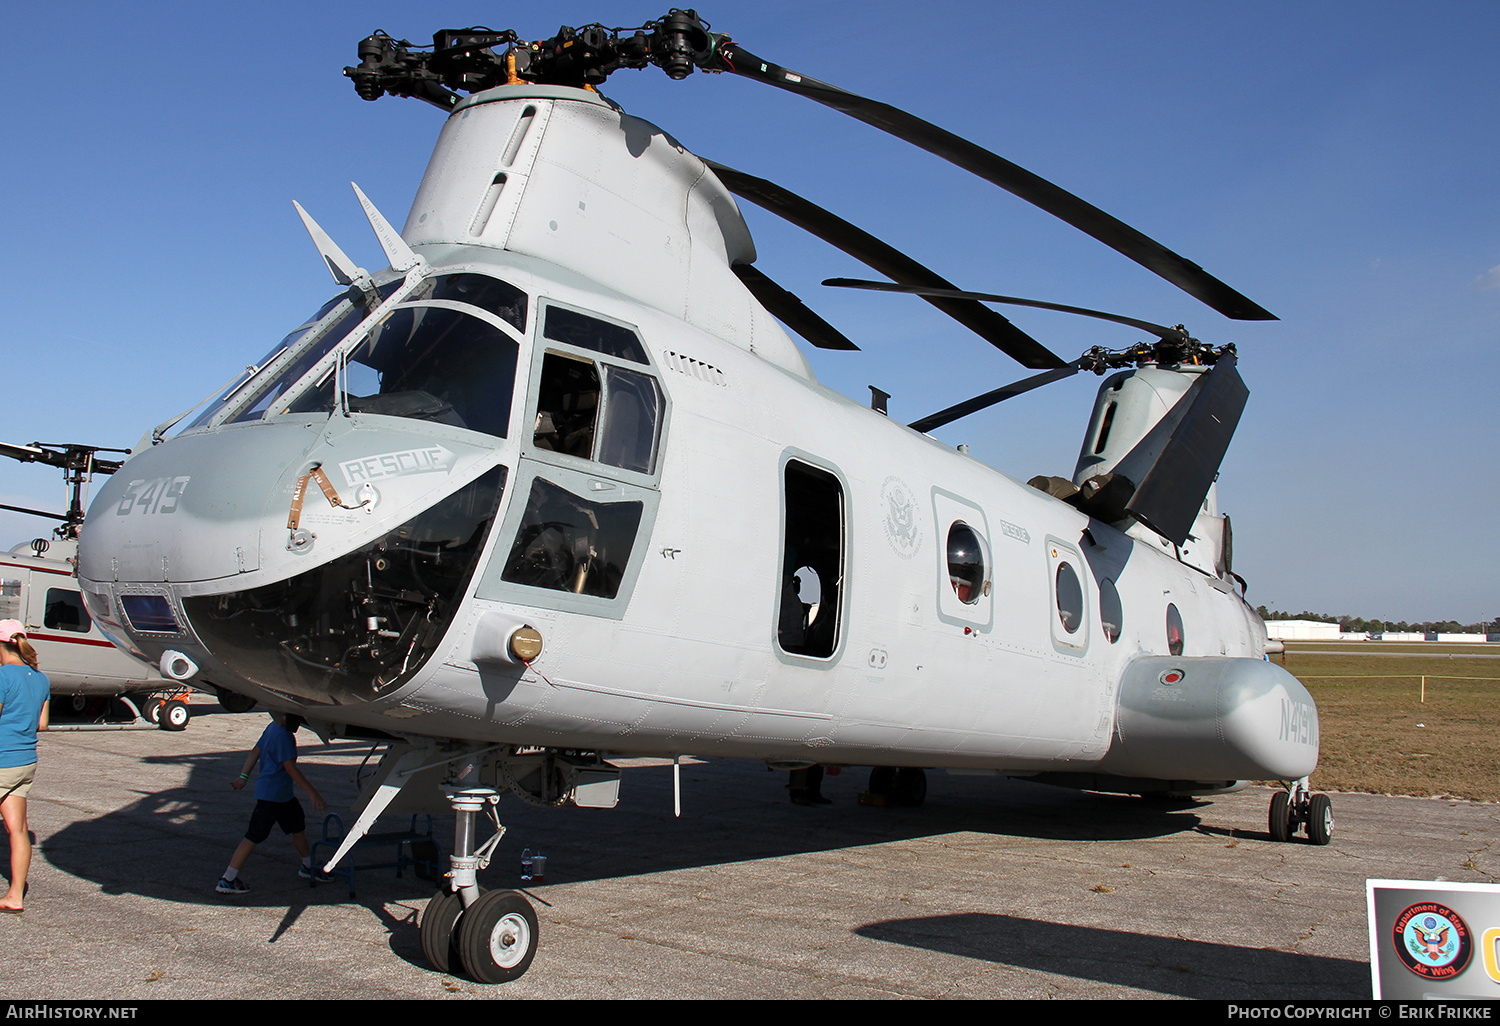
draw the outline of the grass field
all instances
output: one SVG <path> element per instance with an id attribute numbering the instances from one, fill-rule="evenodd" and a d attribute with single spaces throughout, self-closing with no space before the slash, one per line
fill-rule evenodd
<path id="1" fill-rule="evenodd" d="M 1500 645 L 1364 644 L 1289 642 L 1284 665 L 1309 688 L 1320 713 L 1321 749 L 1319 766 L 1310 779 L 1313 789 L 1412 795 L 1437 795 L 1500 802 Z M 1422 698 L 1422 675 L 1426 675 L 1425 702 Z"/>

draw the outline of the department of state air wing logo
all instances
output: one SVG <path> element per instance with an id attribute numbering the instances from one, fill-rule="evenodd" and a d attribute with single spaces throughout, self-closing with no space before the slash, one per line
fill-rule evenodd
<path id="1" fill-rule="evenodd" d="M 1405 967 L 1423 978 L 1440 980 L 1457 976 L 1467 965 L 1472 953 L 1472 937 L 1464 920 L 1450 908 L 1438 902 L 1420 902 L 1409 907 L 1398 916 L 1394 925 L 1392 941 Z"/>
<path id="2" fill-rule="evenodd" d="M 895 552 L 904 559 L 909 559 L 915 554 L 920 546 L 921 539 L 917 505 L 911 490 L 899 477 L 891 476 L 886 479 L 881 488 L 881 501 L 884 513 L 882 521 L 885 535 Z"/>

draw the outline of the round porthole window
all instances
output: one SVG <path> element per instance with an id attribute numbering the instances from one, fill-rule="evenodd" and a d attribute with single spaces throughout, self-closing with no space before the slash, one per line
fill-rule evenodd
<path id="1" fill-rule="evenodd" d="M 1166 615 L 1166 628 L 1169 653 L 1175 656 L 1182 655 L 1184 650 L 1184 628 L 1182 618 L 1175 604 L 1168 604 Z"/>
<path id="2" fill-rule="evenodd" d="M 950 583 L 961 602 L 968 605 L 976 604 L 987 593 L 985 555 L 983 544 L 978 534 L 964 522 L 955 522 L 949 530 L 947 542 L 947 561 Z"/>
<path id="3" fill-rule="evenodd" d="M 1065 631 L 1070 634 L 1077 632 L 1082 623 L 1083 611 L 1083 592 L 1078 575 L 1068 562 L 1061 562 L 1058 566 L 1055 583 L 1057 607 L 1061 623 Z"/>

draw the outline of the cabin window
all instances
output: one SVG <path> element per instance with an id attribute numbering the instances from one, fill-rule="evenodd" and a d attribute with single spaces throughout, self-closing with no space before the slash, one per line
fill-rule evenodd
<path id="1" fill-rule="evenodd" d="M 625 574 L 643 512 L 643 503 L 636 501 L 601 503 L 581 497 L 540 477 L 534 479 L 524 515 L 501 578 L 510 583 L 608 599 L 615 599 Z"/>
<path id="2" fill-rule="evenodd" d="M 784 535 L 777 636 L 779 646 L 785 653 L 827 659 L 838 649 L 841 599 L 843 588 L 843 496 L 840 481 L 832 473 L 792 459 L 786 463 L 784 474 Z"/>
<path id="3" fill-rule="evenodd" d="M 0 578 L 0 619 L 22 619 L 20 604 L 21 588 L 21 580 L 12 578 Z"/>
<path id="4" fill-rule="evenodd" d="M 84 633 L 90 631 L 91 621 L 79 593 L 68 589 L 49 589 L 46 593 L 43 622 L 44 627 L 48 629 Z"/>
<path id="5" fill-rule="evenodd" d="M 961 602 L 966 605 L 975 605 L 989 592 L 983 543 L 978 534 L 966 524 L 960 521 L 953 524 L 949 531 L 947 541 L 947 561 L 950 584 Z"/>
<path id="6" fill-rule="evenodd" d="M 1069 562 L 1059 563 L 1055 579 L 1056 601 L 1060 621 L 1067 634 L 1073 634 L 1077 632 L 1082 622 L 1083 612 L 1083 594 L 1079 577 Z"/>
<path id="7" fill-rule="evenodd" d="M 1101 627 L 1109 643 L 1114 644 L 1119 640 L 1122 631 L 1123 607 L 1117 588 L 1111 579 L 1103 578 L 1100 582 L 1100 609 Z"/>
<path id="8" fill-rule="evenodd" d="M 1166 630 L 1169 653 L 1174 656 L 1183 655 L 1185 644 L 1184 628 L 1182 618 L 1175 604 L 1168 603 L 1166 614 Z"/>

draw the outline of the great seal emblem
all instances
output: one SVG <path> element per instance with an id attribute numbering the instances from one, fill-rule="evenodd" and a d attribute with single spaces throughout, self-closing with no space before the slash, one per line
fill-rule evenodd
<path id="1" fill-rule="evenodd" d="M 920 549 L 921 535 L 917 506 L 913 492 L 899 477 L 891 476 L 884 481 L 881 490 L 881 501 L 884 512 L 882 523 L 886 537 L 895 552 L 904 559 L 910 559 Z"/>

